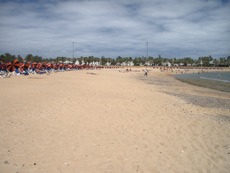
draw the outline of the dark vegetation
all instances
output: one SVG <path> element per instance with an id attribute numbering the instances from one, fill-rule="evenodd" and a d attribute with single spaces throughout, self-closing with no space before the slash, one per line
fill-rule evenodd
<path id="1" fill-rule="evenodd" d="M 41 62 L 52 63 L 65 62 L 66 60 L 74 63 L 77 59 L 79 62 L 83 61 L 87 63 L 96 62 L 100 62 L 101 65 L 105 65 L 108 61 L 112 65 L 120 65 L 125 62 L 134 62 L 132 63 L 136 66 L 145 65 L 155 66 L 153 65 L 163 66 L 161 65 L 166 66 L 170 63 L 173 66 L 203 66 L 210 67 L 214 66 L 219 67 L 229 67 L 230 65 L 230 56 L 226 57 L 221 57 L 217 59 L 216 59 L 211 56 L 200 57 L 196 59 L 190 58 L 191 57 L 179 58 L 181 59 L 176 58 L 168 59 L 170 58 L 165 58 L 160 55 L 157 57 L 134 57 L 136 58 L 130 57 L 123 57 L 119 56 L 116 58 L 107 58 L 103 56 L 99 58 L 100 57 L 89 56 L 89 57 L 69 58 L 65 57 L 47 58 L 42 58 L 41 56 L 29 54 L 25 57 L 24 58 L 19 55 L 11 55 L 10 53 L 6 53 L 1 55 L 0 56 L 0 61 L 6 63 L 14 60 L 17 59 L 21 62 L 23 62 L 27 61 L 32 63 L 33 62 Z"/>

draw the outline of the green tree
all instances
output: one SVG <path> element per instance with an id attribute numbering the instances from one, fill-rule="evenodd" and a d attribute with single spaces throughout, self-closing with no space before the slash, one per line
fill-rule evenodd
<path id="1" fill-rule="evenodd" d="M 26 61 L 31 62 L 33 59 L 33 55 L 32 54 L 28 54 L 25 59 Z"/>
<path id="2" fill-rule="evenodd" d="M 7 63 L 16 59 L 16 56 L 14 55 L 9 54 L 11 53 L 5 53 L 5 54 L 0 56 L 0 61 L 5 62 L 3 63 Z"/>
<path id="3" fill-rule="evenodd" d="M 24 62 L 23 61 L 23 58 L 19 55 L 18 54 L 17 58 L 20 63 Z"/>
<path id="4" fill-rule="evenodd" d="M 103 55 L 101 58 L 101 64 L 103 65 L 107 64 L 105 63 L 107 62 L 105 57 Z"/>
<path id="5" fill-rule="evenodd" d="M 116 61 L 117 60 L 113 59 L 112 58 L 111 65 L 116 65 Z"/>
<path id="6" fill-rule="evenodd" d="M 198 62 L 197 60 L 198 65 L 201 65 L 201 61 L 202 62 L 202 66 L 206 66 L 206 67 L 210 66 L 210 61 L 211 61 L 214 59 L 210 56 L 207 56 L 203 57 L 199 57 Z"/>
<path id="7" fill-rule="evenodd" d="M 230 56 L 228 56 L 227 59 L 227 65 L 230 66 Z"/>
<path id="8" fill-rule="evenodd" d="M 193 64 L 194 62 L 195 61 L 191 58 L 189 57 L 185 57 L 187 58 L 183 58 L 183 62 L 186 67 L 188 64 Z"/>
<path id="9" fill-rule="evenodd" d="M 227 66 L 227 59 L 225 57 L 221 57 L 220 60 L 220 66 Z"/>

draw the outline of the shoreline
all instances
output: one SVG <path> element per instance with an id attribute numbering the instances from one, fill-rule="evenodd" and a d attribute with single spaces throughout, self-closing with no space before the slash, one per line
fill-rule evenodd
<path id="1" fill-rule="evenodd" d="M 220 91 L 226 92 L 230 92 L 230 85 L 225 83 L 221 84 L 221 85 L 220 87 L 219 83 L 212 81 L 208 80 L 196 79 L 183 79 L 175 78 L 178 80 L 182 82 L 189 83 L 187 84 L 195 85 L 197 86 L 206 88 L 213 89 Z"/>
<path id="2" fill-rule="evenodd" d="M 203 109 L 207 109 L 206 111 L 211 108 L 212 109 L 216 109 L 214 110 L 221 109 L 226 110 L 222 115 L 220 112 L 219 120 L 223 120 L 225 122 L 229 123 L 230 121 L 230 113 L 229 115 L 230 107 L 230 93 L 218 90 L 216 90 L 212 88 L 207 88 L 202 86 L 191 84 L 187 82 L 184 82 L 174 77 L 174 74 L 161 72 L 153 72 L 146 78 L 142 78 L 142 76 L 138 76 L 137 79 L 147 83 L 151 85 L 159 91 L 159 92 L 164 93 L 171 96 L 174 96 L 183 100 L 187 103 L 192 105 L 197 106 Z M 211 118 L 218 119 L 217 117 L 213 115 L 214 116 L 210 116 Z"/>
<path id="3" fill-rule="evenodd" d="M 172 75 L 175 79 L 180 81 L 183 82 L 188 83 L 188 84 L 197 86 L 206 88 L 213 89 L 224 92 L 230 92 L 230 83 L 223 83 L 223 85 L 219 85 L 220 83 L 214 81 L 201 79 L 200 80 L 196 79 L 188 79 L 176 77 L 176 75 L 191 74 L 197 74 L 213 73 L 229 73 L 230 71 L 230 69 L 223 68 L 219 69 L 208 69 L 204 70 L 200 69 L 179 69 L 171 71 L 172 70 L 166 70 L 162 71 L 159 69 L 155 69 L 149 68 L 150 71 L 155 72 L 166 73 L 164 74 Z M 210 83 L 210 87 L 208 86 Z"/>
<path id="4" fill-rule="evenodd" d="M 205 78 L 200 79 L 194 78 L 187 78 L 181 75 L 184 75 L 182 74 L 177 74 L 172 76 L 177 79 L 177 80 L 188 83 L 194 85 L 202 87 L 209 88 L 225 92 L 230 92 L 230 83 L 228 82 L 223 82 L 217 80 L 219 79 L 213 80 L 208 80 L 210 79 L 203 77 Z M 215 73 L 220 74 L 225 73 L 229 73 L 230 71 L 210 71 L 203 74 L 210 73 Z M 203 73 L 197 73 L 200 74 L 202 76 Z M 191 74 L 193 73 L 188 73 Z M 194 72 L 193 74 L 195 75 Z"/>

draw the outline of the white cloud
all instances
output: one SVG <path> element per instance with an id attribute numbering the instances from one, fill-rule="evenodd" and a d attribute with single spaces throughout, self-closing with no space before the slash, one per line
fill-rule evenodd
<path id="1" fill-rule="evenodd" d="M 223 5 L 218 1 L 206 1 L 202 0 L 186 1 L 177 0 L 167 1 L 162 1 L 158 0 L 152 1 L 137 1 L 54 1 L 50 3 L 44 3 L 45 1 L 37 3 L 4 3 L 0 4 L 0 54 L 8 52 L 14 54 L 20 54 L 24 56 L 29 53 L 40 55 L 44 57 L 72 56 L 72 41 L 76 41 L 75 52 L 76 57 L 89 55 L 110 57 L 125 56 L 146 56 L 146 41 L 149 41 L 149 55 L 156 56 L 159 54 L 169 57 L 183 57 L 187 56 L 194 57 L 207 55 L 211 55 L 215 57 L 226 56 L 230 55 L 230 26 L 229 3 Z"/>

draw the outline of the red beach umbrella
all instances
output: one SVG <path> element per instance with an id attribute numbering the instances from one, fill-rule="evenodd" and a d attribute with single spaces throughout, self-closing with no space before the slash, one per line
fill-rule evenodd
<path id="1" fill-rule="evenodd" d="M 37 63 L 32 63 L 32 68 L 35 69 L 37 65 Z"/>
<path id="2" fill-rule="evenodd" d="M 23 68 L 24 70 L 25 64 L 24 62 L 22 65 L 21 63 L 21 68 Z"/>
<path id="3" fill-rule="evenodd" d="M 24 66 L 28 68 L 29 68 L 30 64 L 29 62 L 25 62 Z"/>
<path id="4" fill-rule="evenodd" d="M 13 65 L 16 69 L 20 67 L 20 62 L 17 60 L 15 60 L 11 63 L 13 63 Z"/>
<path id="5" fill-rule="evenodd" d="M 41 67 L 41 63 L 38 63 L 36 66 L 37 69 L 40 69 Z"/>
<path id="6" fill-rule="evenodd" d="M 43 68 L 46 68 L 46 64 L 47 66 L 46 62 L 43 62 L 42 65 Z"/>
<path id="7" fill-rule="evenodd" d="M 12 63 L 11 61 L 9 64 L 8 62 L 7 69 L 8 71 L 12 72 L 16 69 L 15 68 Z"/>
<path id="8" fill-rule="evenodd" d="M 19 68 L 20 66 L 20 62 L 17 60 L 13 60 L 15 61 L 11 61 L 7 66 L 7 70 L 11 72 L 15 71 L 14 70 Z"/>
<path id="9" fill-rule="evenodd" d="M 7 64 L 3 63 L 0 65 L 2 66 L 1 69 L 4 70 L 6 69 L 6 65 Z"/>

